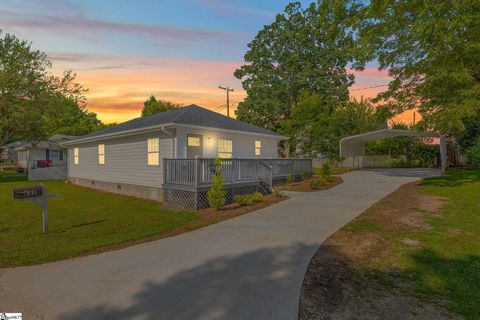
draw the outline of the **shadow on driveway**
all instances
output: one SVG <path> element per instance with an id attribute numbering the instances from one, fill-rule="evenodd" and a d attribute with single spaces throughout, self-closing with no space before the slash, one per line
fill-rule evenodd
<path id="1" fill-rule="evenodd" d="M 197 267 L 179 272 L 163 282 L 145 282 L 142 289 L 131 297 L 127 305 L 100 304 L 93 306 L 86 306 L 63 314 L 59 319 L 65 320 L 82 319 L 214 319 L 292 319 L 296 318 L 297 307 L 301 289 L 295 285 L 302 282 L 304 276 L 295 271 L 299 264 L 309 264 L 305 261 L 305 256 L 311 255 L 312 247 L 304 245 L 298 245 L 291 247 L 283 247 L 259 250 L 234 257 L 220 257 L 209 261 Z M 235 286 L 235 290 L 231 290 L 230 285 Z M 242 279 L 237 278 L 239 274 L 243 275 Z"/>

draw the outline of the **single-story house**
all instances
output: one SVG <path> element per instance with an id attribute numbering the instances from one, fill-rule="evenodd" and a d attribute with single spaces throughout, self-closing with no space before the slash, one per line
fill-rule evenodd
<path id="1" fill-rule="evenodd" d="M 44 141 L 35 142 L 23 141 L 19 141 L 13 142 L 7 145 L 8 155 L 8 160 L 21 167 L 27 169 L 33 169 L 45 166 L 67 166 L 67 148 L 60 146 L 61 143 L 77 138 L 76 136 L 62 135 L 54 135 Z"/>
<path id="2" fill-rule="evenodd" d="M 61 145 L 68 147 L 68 174 L 70 182 L 77 184 L 107 191 L 160 201 L 163 199 L 162 185 L 164 181 L 164 173 L 168 171 L 164 166 L 164 159 L 188 159 L 192 160 L 218 157 L 226 159 L 278 159 L 278 143 L 287 138 L 275 132 L 234 119 L 195 105 L 190 105 L 173 110 L 135 119 L 97 132 L 82 136 Z M 177 167 L 176 177 L 189 175 L 187 166 Z"/>

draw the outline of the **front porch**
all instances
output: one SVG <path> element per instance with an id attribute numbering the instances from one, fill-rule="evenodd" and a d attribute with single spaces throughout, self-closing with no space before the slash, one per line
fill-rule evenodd
<path id="1" fill-rule="evenodd" d="M 288 175 L 298 177 L 305 173 L 312 173 L 312 159 L 236 159 L 222 159 L 221 163 L 224 186 L 227 192 L 227 203 L 232 203 L 235 195 L 252 193 L 257 191 L 266 194 L 271 193 L 273 184 L 285 181 Z M 207 193 L 211 186 L 214 173 L 214 164 L 212 158 L 197 158 L 193 159 L 164 159 L 163 168 L 163 203 L 167 208 L 194 210 L 209 207 Z"/>

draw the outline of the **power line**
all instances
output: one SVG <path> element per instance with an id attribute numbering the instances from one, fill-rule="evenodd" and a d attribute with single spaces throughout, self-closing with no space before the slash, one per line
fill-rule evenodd
<path id="1" fill-rule="evenodd" d="M 348 91 L 356 91 L 368 89 L 373 88 L 375 88 L 389 86 L 389 84 L 384 84 L 382 85 L 378 85 L 374 86 L 366 87 L 351 89 Z"/>

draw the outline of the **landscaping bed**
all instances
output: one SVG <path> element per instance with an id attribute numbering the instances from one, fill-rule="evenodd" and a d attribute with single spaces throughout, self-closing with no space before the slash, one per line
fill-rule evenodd
<path id="1" fill-rule="evenodd" d="M 282 184 L 282 185 L 275 186 L 275 189 L 282 191 L 288 191 L 309 192 L 320 191 L 329 189 L 334 187 L 343 182 L 343 179 L 339 176 L 333 176 L 326 180 L 322 180 L 322 183 L 318 184 L 315 188 L 312 188 L 312 181 L 317 181 L 321 178 L 315 177 L 295 182 Z"/>
<path id="2" fill-rule="evenodd" d="M 360 216 L 330 237 L 320 248 L 312 260 L 305 276 L 299 311 L 299 319 L 463 319 L 479 319 L 480 311 L 480 218 L 480 171 L 449 170 L 448 175 L 405 185 L 370 208 Z"/>

